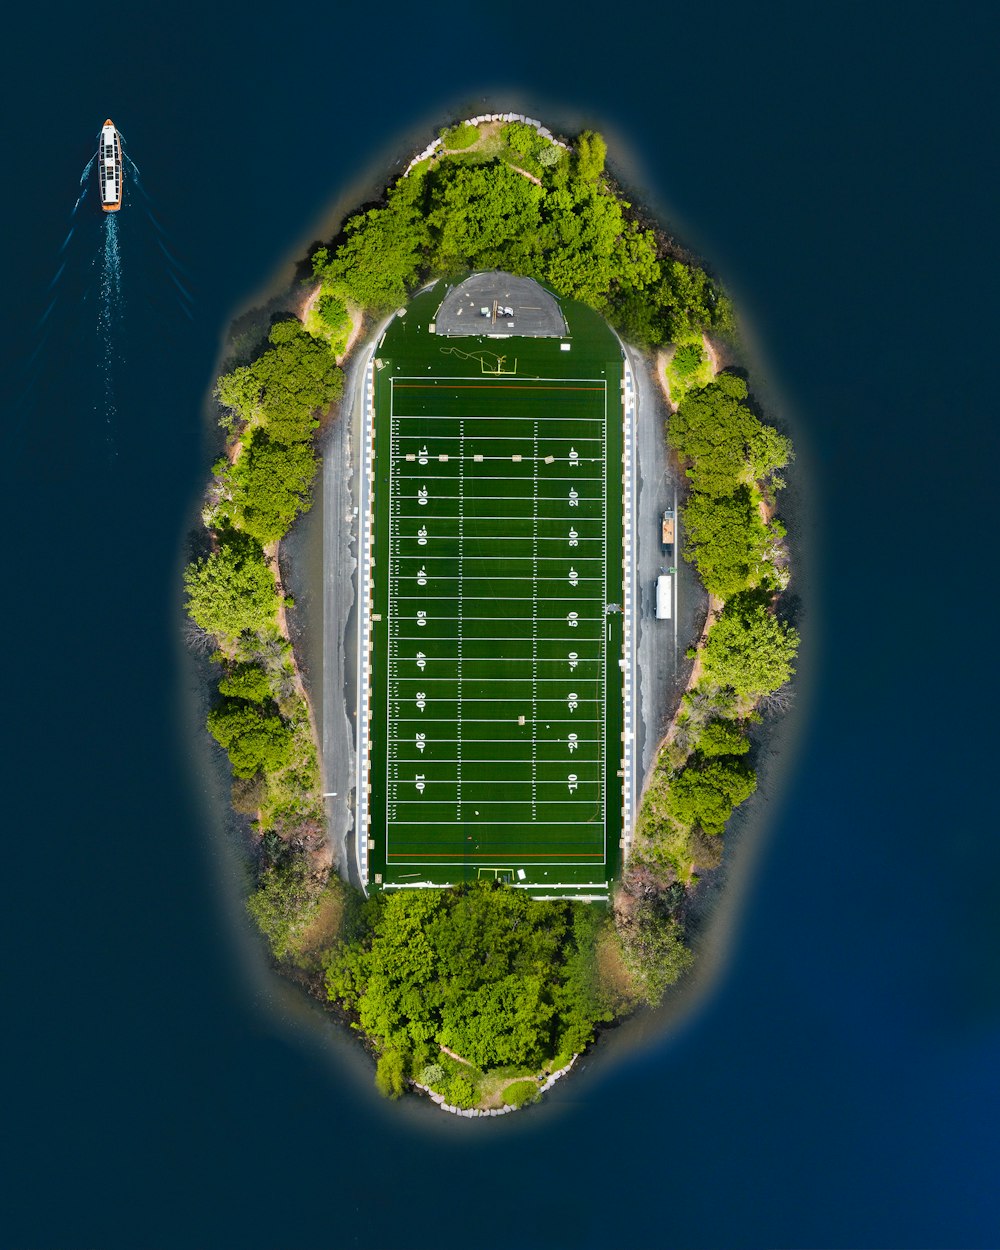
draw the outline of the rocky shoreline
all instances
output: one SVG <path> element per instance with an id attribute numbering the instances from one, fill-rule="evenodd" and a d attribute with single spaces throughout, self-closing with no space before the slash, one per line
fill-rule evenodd
<path id="1" fill-rule="evenodd" d="M 502 1116 L 533 1104 L 529 1103 L 518 1106 L 507 1104 L 500 1108 L 481 1109 L 477 1108 L 459 1108 L 447 1103 L 444 1096 L 415 1080 L 410 1082 L 411 1086 L 424 1094 L 443 1111 L 464 1118 L 482 1118 Z M 544 1082 L 540 1083 L 538 1089 L 539 1097 L 550 1089 L 554 1084 L 571 1070 L 579 1056 L 575 1054 L 566 1066 L 549 1075 Z"/>

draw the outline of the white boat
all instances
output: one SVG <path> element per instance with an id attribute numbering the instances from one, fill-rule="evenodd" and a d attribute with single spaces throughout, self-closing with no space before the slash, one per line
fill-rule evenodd
<path id="1" fill-rule="evenodd" d="M 122 150 L 120 136 L 111 119 L 107 119 L 102 128 L 98 153 L 98 175 L 100 182 L 103 210 L 107 212 L 117 211 L 121 208 L 123 184 L 123 169 Z"/>

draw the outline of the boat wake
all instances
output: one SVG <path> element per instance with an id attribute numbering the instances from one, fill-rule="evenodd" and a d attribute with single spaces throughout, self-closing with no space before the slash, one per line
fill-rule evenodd
<path id="1" fill-rule="evenodd" d="M 115 363 L 119 359 L 118 330 L 124 311 L 122 291 L 122 272 L 117 215 L 107 214 L 103 219 L 103 246 L 99 255 L 100 269 L 99 278 L 98 333 L 101 345 L 100 366 L 103 377 L 103 400 L 104 418 L 109 440 L 111 440 L 111 427 L 117 414 L 117 405 L 115 395 Z"/>

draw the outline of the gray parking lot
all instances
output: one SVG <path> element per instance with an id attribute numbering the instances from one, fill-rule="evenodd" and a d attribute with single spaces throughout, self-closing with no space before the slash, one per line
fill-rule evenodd
<path id="1" fill-rule="evenodd" d="M 435 334 L 449 337 L 492 336 L 561 337 L 567 333 L 567 327 L 557 300 L 533 280 L 494 271 L 475 274 L 448 290 L 434 319 Z"/>

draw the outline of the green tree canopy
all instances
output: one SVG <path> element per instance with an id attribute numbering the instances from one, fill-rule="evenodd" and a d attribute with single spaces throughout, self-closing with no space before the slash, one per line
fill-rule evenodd
<path id="1" fill-rule="evenodd" d="M 596 985 L 592 921 L 576 919 L 582 907 L 566 902 L 537 902 L 514 890 L 478 885 L 447 890 L 413 890 L 380 897 L 370 905 L 364 933 L 334 950 L 327 969 L 327 994 L 356 1013 L 362 1028 L 381 1048 L 415 1053 L 426 1044 L 443 1042 L 481 1066 L 527 1062 L 554 1055 L 563 1044 L 581 1048 L 592 1038 L 595 1021 L 612 1016 Z"/>
<path id="2" fill-rule="evenodd" d="M 446 162 L 426 177 L 432 194 L 426 218 L 432 241 L 432 268 L 438 272 L 453 273 L 469 269 L 507 268 L 519 272 L 535 269 L 540 249 L 538 235 L 543 189 L 498 160 L 486 165 L 465 165 Z"/>
<path id="3" fill-rule="evenodd" d="M 685 559 L 695 564 L 707 591 L 724 599 L 746 589 L 756 580 L 763 564 L 768 543 L 767 529 L 759 513 L 754 493 L 748 486 L 741 486 L 733 494 L 721 497 L 694 491 L 682 513 L 688 540 L 683 553 Z"/>
<path id="4" fill-rule="evenodd" d="M 793 663 L 798 647 L 798 635 L 795 629 L 780 620 L 753 596 L 740 596 L 729 601 L 719 620 L 715 622 L 709 632 L 705 652 L 705 673 L 721 685 L 730 687 L 739 695 L 756 697 L 774 692 L 787 682 L 795 672 Z"/>
<path id="5" fill-rule="evenodd" d="M 262 544 L 267 544 L 284 536 L 299 513 L 307 511 L 311 504 L 310 488 L 317 469 L 317 458 L 310 443 L 295 443 L 289 446 L 273 441 L 263 430 L 255 429 L 246 447 L 227 474 L 226 481 L 233 495 L 228 506 L 229 515 L 236 526 Z"/>
<path id="6" fill-rule="evenodd" d="M 232 698 L 239 698 L 260 704 L 272 697 L 272 683 L 266 671 L 257 665 L 249 664 L 241 664 L 233 667 L 219 682 L 219 693 Z"/>
<path id="7" fill-rule="evenodd" d="M 741 377 L 722 373 L 706 388 L 689 392 L 668 424 L 668 440 L 681 456 L 693 463 L 688 472 L 694 490 L 713 495 L 730 495 L 738 485 L 762 479 L 788 462 L 792 451 L 789 441 L 772 428 L 761 423 L 745 402 L 748 395 L 747 384 Z"/>
<path id="8" fill-rule="evenodd" d="M 208 714 L 208 730 L 227 752 L 234 773 L 237 777 L 248 778 L 260 771 L 269 772 L 281 768 L 287 761 L 291 744 L 291 732 L 279 716 L 268 714 L 258 706 L 244 702 L 227 700 Z"/>
<path id="9" fill-rule="evenodd" d="M 225 536 L 218 550 L 207 558 L 193 561 L 184 572 L 184 584 L 187 595 L 187 611 L 199 626 L 215 637 L 232 639 L 245 632 L 266 629 L 276 623 L 278 602 L 273 575 L 266 562 L 259 543 L 240 535 L 229 534 Z"/>
<path id="10" fill-rule="evenodd" d="M 422 178 L 412 173 L 388 193 L 386 205 L 357 215 L 347 222 L 343 240 L 332 255 L 323 248 L 314 257 L 314 271 L 334 290 L 362 307 L 377 313 L 386 312 L 403 304 L 422 271 L 428 239 L 420 196 Z"/>
<path id="11" fill-rule="evenodd" d="M 751 795 L 756 788 L 756 775 L 743 761 L 729 757 L 718 757 L 703 763 L 696 754 L 690 763 L 671 781 L 667 799 L 667 811 L 672 818 L 688 828 L 699 828 L 709 834 L 721 834 L 734 808 Z"/>
<path id="12" fill-rule="evenodd" d="M 556 1009 L 547 999 L 541 977 L 510 975 L 497 982 L 486 983 L 473 992 L 451 1000 L 442 1012 L 441 1041 L 482 1068 L 506 1065 L 536 1065 L 553 1052 L 554 1038 L 551 1023 Z"/>
<path id="13" fill-rule="evenodd" d="M 706 757 L 729 755 L 742 755 L 748 753 L 750 744 L 738 725 L 734 722 L 715 719 L 708 722 L 703 728 L 697 738 L 696 747 L 701 756 Z"/>
<path id="14" fill-rule="evenodd" d="M 607 147 L 600 135 L 586 131 L 578 138 L 574 160 L 563 160 L 562 150 L 521 122 L 504 126 L 505 149 L 499 156 L 444 159 L 432 167 L 415 169 L 387 192 L 385 204 L 350 218 L 337 247 L 317 249 L 312 264 L 325 289 L 379 314 L 401 305 L 419 280 L 430 274 L 456 275 L 470 268 L 500 268 L 544 281 L 563 296 L 580 299 L 609 316 L 630 340 L 649 346 L 701 329 L 730 329 L 728 304 L 702 269 L 659 255 L 655 237 L 628 216 L 629 207 L 601 179 Z M 540 174 L 541 186 L 513 168 L 507 158 Z M 257 393 L 251 388 L 243 407 L 251 410 Z M 229 389 L 244 398 L 235 376 Z"/>
<path id="15" fill-rule="evenodd" d="M 318 424 L 317 413 L 328 407 L 342 392 L 343 376 L 328 345 L 304 331 L 299 321 L 293 318 L 275 322 L 269 333 L 269 346 L 252 365 L 240 367 L 219 378 L 215 389 L 218 399 L 244 421 L 258 420 L 266 426 L 269 437 L 275 442 L 290 443 L 308 440 Z"/>
<path id="16" fill-rule="evenodd" d="M 378 1060 L 376 1072 L 376 1086 L 383 1095 L 392 1099 L 398 1099 L 403 1093 L 406 1087 L 405 1064 L 405 1056 L 399 1050 L 391 1049 L 383 1053 Z"/>
<path id="17" fill-rule="evenodd" d="M 592 131 L 584 131 L 578 137 L 576 144 L 576 169 L 581 180 L 585 182 L 595 182 L 604 170 L 607 148 L 606 142 L 600 134 Z"/>

